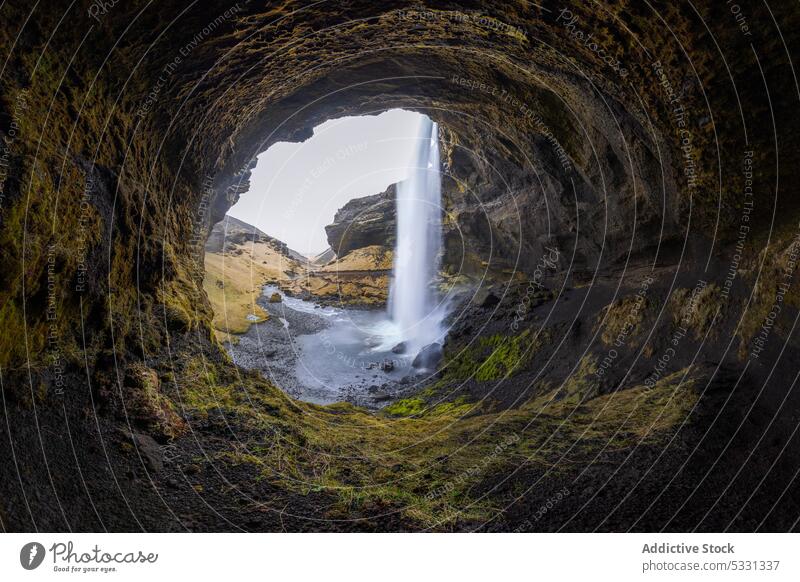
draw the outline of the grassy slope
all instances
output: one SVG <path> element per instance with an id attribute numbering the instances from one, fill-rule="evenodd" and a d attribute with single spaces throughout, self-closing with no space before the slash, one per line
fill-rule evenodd
<path id="1" fill-rule="evenodd" d="M 283 278 L 285 270 L 298 270 L 298 264 L 265 243 L 257 242 L 238 246 L 224 254 L 208 252 L 205 255 L 205 276 L 203 285 L 214 311 L 213 326 L 220 335 L 245 333 L 252 322 L 247 319 L 248 314 L 256 315 L 261 321 L 269 316 L 255 301 L 260 296 L 263 285 L 268 281 Z"/>
<path id="2" fill-rule="evenodd" d="M 333 299 L 342 304 L 363 305 L 382 305 L 388 298 L 389 276 L 392 266 L 392 252 L 378 246 L 369 246 L 354 250 L 320 268 L 310 272 L 303 277 L 287 283 L 288 289 L 295 292 L 308 291 L 317 298 Z"/>
<path id="3" fill-rule="evenodd" d="M 269 316 L 256 302 L 265 283 L 275 281 L 286 291 L 297 294 L 306 291 L 321 299 L 334 299 L 345 304 L 381 304 L 386 301 L 388 290 L 388 274 L 391 268 L 392 253 L 377 246 L 354 250 L 344 257 L 313 271 L 307 271 L 306 267 L 277 251 L 268 244 L 259 242 L 226 247 L 226 254 L 207 251 L 205 255 L 205 275 L 203 285 L 214 312 L 213 325 L 220 339 L 228 339 L 230 334 L 240 334 L 246 332 L 252 322 L 247 319 L 248 314 L 256 315 L 261 320 Z M 287 271 L 298 276 L 288 276 Z"/>
<path id="4" fill-rule="evenodd" d="M 572 466 L 574 459 L 604 451 L 630 449 L 637 444 L 661 444 L 686 418 L 697 397 L 691 380 L 681 383 L 682 371 L 663 379 L 652 389 L 639 387 L 587 400 L 584 395 L 593 393 L 594 366 L 588 360 L 562 385 L 553 387 L 520 408 L 494 413 L 480 413 L 481 406 L 462 400 L 418 407 L 413 416 L 375 415 L 346 404 L 323 407 L 292 401 L 256 374 L 239 374 L 229 367 L 211 364 L 204 357 L 194 357 L 181 372 L 176 401 L 191 424 L 203 424 L 204 419 L 223 417 L 240 439 L 237 448 L 221 451 L 209 461 L 232 468 L 246 464 L 274 485 L 302 494 L 324 490 L 338 499 L 325 517 L 335 519 L 358 513 L 394 511 L 421 527 L 448 528 L 457 523 L 486 519 L 503 500 L 474 493 L 481 485 L 525 465 L 556 475 Z M 513 350 L 508 342 L 498 342 L 487 358 L 492 369 L 504 368 L 499 377 L 513 373 Z M 499 367 L 497 351 L 502 352 L 503 365 Z M 562 456 L 567 452 L 571 462 L 565 463 Z M 525 336 L 515 342 L 530 342 Z"/>
<path id="5" fill-rule="evenodd" d="M 354 250 L 346 255 L 331 262 L 320 268 L 319 271 L 329 273 L 333 273 L 343 271 L 363 271 L 382 270 L 387 271 L 391 270 L 393 262 L 393 253 L 377 245 L 373 245 Z"/>

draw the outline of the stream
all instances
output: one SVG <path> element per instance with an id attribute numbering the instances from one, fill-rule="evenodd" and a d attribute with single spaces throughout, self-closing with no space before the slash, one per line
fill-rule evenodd
<path id="1" fill-rule="evenodd" d="M 415 370 L 412 366 L 413 354 L 396 353 L 399 340 L 394 326 L 383 311 L 352 309 L 325 306 L 286 295 L 275 286 L 266 285 L 258 302 L 271 316 L 267 321 L 254 324 L 235 344 L 226 346 L 234 362 L 247 369 L 256 369 L 291 396 L 311 403 L 324 404 L 345 401 L 371 408 L 380 408 L 413 388 L 416 379 Z M 281 302 L 270 303 L 268 298 L 277 292 L 282 298 Z"/>

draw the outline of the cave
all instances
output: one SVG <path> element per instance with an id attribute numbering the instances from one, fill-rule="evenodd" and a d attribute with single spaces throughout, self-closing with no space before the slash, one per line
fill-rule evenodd
<path id="1" fill-rule="evenodd" d="M 749 6 L 747 32 L 724 3 L 605 2 L 556 4 L 513 1 L 190 2 L 165 0 L 156 7 L 140 3 L 52 2 L 46 7 L 3 4 L 0 128 L 3 142 L 0 200 L 0 392 L 4 411 L 0 453 L 0 525 L 7 531 L 795 531 L 799 522 L 797 413 L 798 236 L 796 77 L 791 56 L 798 50 L 800 15 L 791 5 Z M 444 212 L 441 271 L 467 289 L 450 314 L 440 362 L 424 381 L 374 408 L 347 401 L 319 404 L 292 397 L 262 373 L 233 361 L 205 286 L 208 244 L 220 244 L 213 231 L 248 188 L 258 156 L 276 143 L 303 142 L 323 123 L 394 111 L 418 112 L 438 124 Z M 358 279 L 337 300 L 370 286 Z M 365 247 L 342 235 L 340 251 Z"/>

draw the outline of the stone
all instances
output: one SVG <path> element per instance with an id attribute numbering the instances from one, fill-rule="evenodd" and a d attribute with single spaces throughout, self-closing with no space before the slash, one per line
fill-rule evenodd
<path id="1" fill-rule="evenodd" d="M 282 297 L 279 293 L 275 292 L 269 297 L 269 303 L 281 303 L 282 301 Z"/>
<path id="2" fill-rule="evenodd" d="M 407 350 L 407 342 L 400 342 L 391 349 L 392 353 L 399 354 L 405 354 Z"/>
<path id="3" fill-rule="evenodd" d="M 163 457 L 160 446 L 151 436 L 140 433 L 127 433 L 126 435 L 133 443 L 140 456 L 142 461 L 148 472 L 157 473 L 163 469 Z"/>
<path id="4" fill-rule="evenodd" d="M 492 292 L 489 292 L 485 297 L 481 303 L 481 307 L 485 309 L 494 307 L 500 303 L 500 298 Z"/>
<path id="5" fill-rule="evenodd" d="M 417 369 L 425 369 L 429 370 L 435 368 L 441 360 L 443 356 L 443 348 L 441 344 L 437 343 L 432 343 L 422 348 L 412 362 L 412 366 Z"/>

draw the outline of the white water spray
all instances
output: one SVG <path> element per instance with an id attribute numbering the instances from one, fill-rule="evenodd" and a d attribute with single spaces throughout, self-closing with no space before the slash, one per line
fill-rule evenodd
<path id="1" fill-rule="evenodd" d="M 408 353 L 415 354 L 424 346 L 442 340 L 444 311 L 439 305 L 439 295 L 435 285 L 439 269 L 439 258 L 442 245 L 440 157 L 438 139 L 438 125 L 424 116 L 420 122 L 419 145 L 413 160 L 409 177 L 397 185 L 397 232 L 392 281 L 388 305 L 389 313 L 401 341 L 406 342 Z"/>

